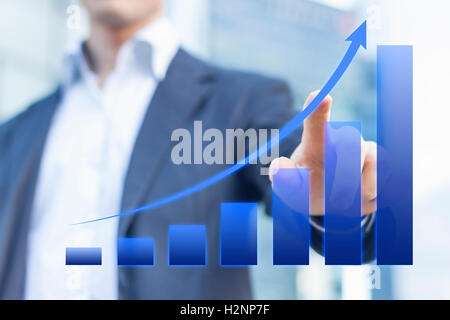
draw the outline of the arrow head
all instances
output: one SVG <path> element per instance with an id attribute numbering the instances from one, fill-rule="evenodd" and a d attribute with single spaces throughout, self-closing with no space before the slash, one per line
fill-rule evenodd
<path id="1" fill-rule="evenodd" d="M 344 41 L 350 41 L 356 45 L 364 47 L 364 49 L 367 49 L 366 45 L 367 43 L 367 32 L 366 21 L 365 21 Z"/>

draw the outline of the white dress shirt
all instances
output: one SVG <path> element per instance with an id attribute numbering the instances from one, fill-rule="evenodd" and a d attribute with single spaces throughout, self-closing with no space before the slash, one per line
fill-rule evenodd
<path id="1" fill-rule="evenodd" d="M 119 213 L 124 182 L 132 150 L 145 114 L 158 83 L 164 78 L 169 65 L 180 46 L 174 31 L 168 20 L 160 19 L 139 32 L 120 49 L 115 69 L 105 81 L 103 88 L 99 88 L 96 75 L 89 69 L 80 46 L 76 51 L 68 54 L 64 61 L 65 76 L 63 80 L 63 96 L 52 123 L 43 155 L 32 213 L 28 244 L 25 298 L 30 299 L 118 299 L 117 255 L 116 257 L 118 219 L 112 219 L 91 224 L 72 226 L 78 222 Z M 65 247 L 102 247 L 102 266 L 65 266 Z"/>

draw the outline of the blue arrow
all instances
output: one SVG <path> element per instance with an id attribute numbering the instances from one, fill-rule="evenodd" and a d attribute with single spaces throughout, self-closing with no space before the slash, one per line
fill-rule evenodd
<path id="1" fill-rule="evenodd" d="M 222 171 L 206 179 L 199 183 L 173 194 L 131 210 L 126 211 L 113 215 L 77 223 L 75 225 L 90 223 L 139 213 L 145 211 L 157 208 L 169 203 L 186 197 L 202 190 L 220 181 L 242 169 L 250 163 L 258 158 L 259 150 L 262 149 L 266 154 L 274 146 L 282 141 L 296 130 L 303 122 L 320 104 L 335 86 L 350 65 L 356 54 L 360 46 L 366 48 L 366 20 L 345 40 L 352 41 L 343 58 L 332 75 L 316 96 L 303 111 L 300 112 L 292 119 L 280 130 L 278 135 L 273 137 L 262 146 L 237 163 Z M 272 140 L 275 140 L 272 146 Z"/>

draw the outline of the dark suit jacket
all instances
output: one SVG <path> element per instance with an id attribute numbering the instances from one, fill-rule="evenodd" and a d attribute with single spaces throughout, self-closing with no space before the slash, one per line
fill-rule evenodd
<path id="1" fill-rule="evenodd" d="M 260 76 L 213 67 L 180 50 L 170 65 L 166 78 L 159 85 L 150 104 L 134 148 L 124 187 L 121 210 L 128 210 L 168 195 L 194 184 L 225 168 L 220 165 L 173 165 L 170 156 L 173 144 L 169 139 L 173 130 L 184 127 L 192 131 L 194 120 L 202 120 L 204 131 L 208 128 L 280 128 L 295 115 L 289 91 L 284 82 Z M 261 176 L 259 165 L 250 165 L 236 174 L 196 194 L 151 211 L 120 218 L 119 236 L 146 236 L 155 238 L 156 265 L 151 268 L 119 268 L 119 296 L 124 299 L 246 299 L 251 298 L 248 268 L 220 268 L 218 251 L 220 203 L 224 201 L 260 201 L 270 194 L 270 185 L 266 176 Z M 61 99 L 61 89 L 35 103 L 24 112 L 0 127 L 0 298 L 19 299 L 23 297 L 26 262 L 27 238 L 31 210 L 42 153 L 53 115 Z M 167 265 L 167 247 L 168 225 L 181 223 L 207 224 L 207 268 L 174 268 Z M 280 154 L 288 157 L 300 141 L 301 133 L 300 129 L 281 144 Z M 373 256 L 373 230 L 365 230 L 365 249 L 364 260 L 371 260 Z M 318 252 L 322 252 L 322 233 L 313 228 L 311 237 L 313 246 Z"/>

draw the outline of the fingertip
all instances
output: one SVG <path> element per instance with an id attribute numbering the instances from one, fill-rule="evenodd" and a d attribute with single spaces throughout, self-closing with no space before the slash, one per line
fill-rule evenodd
<path id="1" fill-rule="evenodd" d="M 318 89 L 313 91 L 309 94 L 308 99 L 312 99 L 311 100 L 317 96 L 320 91 L 320 89 L 319 91 Z"/>
<path id="2" fill-rule="evenodd" d="M 319 90 L 315 90 L 310 93 L 309 94 L 303 106 L 303 109 L 305 109 L 317 95 L 319 92 Z"/>

